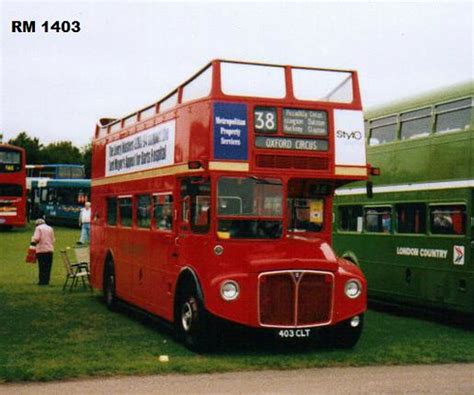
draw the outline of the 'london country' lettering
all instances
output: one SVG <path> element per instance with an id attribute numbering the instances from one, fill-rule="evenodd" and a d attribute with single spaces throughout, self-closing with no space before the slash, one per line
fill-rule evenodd
<path id="1" fill-rule="evenodd" d="M 449 251 L 442 249 L 431 249 L 423 248 L 401 247 L 396 247 L 396 254 L 400 256 L 411 256 L 416 257 L 429 258 L 446 259 Z"/>

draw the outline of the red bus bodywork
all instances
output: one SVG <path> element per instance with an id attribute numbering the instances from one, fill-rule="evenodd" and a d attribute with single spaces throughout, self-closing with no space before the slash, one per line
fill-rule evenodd
<path id="1" fill-rule="evenodd" d="M 352 98 L 348 103 L 297 99 L 293 93 L 292 66 L 278 66 L 284 75 L 285 93 L 281 98 L 254 97 L 224 94 L 220 70 L 223 63 L 241 65 L 246 63 L 215 60 L 203 69 L 211 73 L 211 87 L 207 96 L 186 102 L 184 98 L 187 87 L 203 70 L 158 103 L 118 120 L 108 120 L 97 126 L 93 146 L 92 185 L 92 204 L 94 215 L 91 244 L 91 270 L 93 287 L 103 289 L 107 264 L 113 262 L 115 296 L 172 322 L 179 321 L 178 296 L 191 282 L 205 311 L 226 320 L 256 328 L 291 329 L 334 326 L 366 311 L 365 278 L 356 266 L 335 256 L 331 248 L 333 192 L 336 187 L 351 181 L 367 179 L 368 170 L 364 150 L 363 163 L 347 164 L 336 157 L 336 134 L 361 138 L 364 147 L 363 130 L 335 130 L 335 111 L 346 111 L 363 116 L 356 71 L 345 71 L 352 81 Z M 132 150 L 131 138 L 162 124 L 174 131 L 173 164 L 136 171 L 116 170 L 127 167 L 127 158 L 113 164 L 109 157 Z M 324 112 L 327 135 L 302 138 L 282 132 L 283 123 L 299 124 L 298 117 L 320 116 Z M 245 196 L 219 196 L 219 189 L 236 186 L 282 191 L 260 199 L 256 191 L 248 222 L 241 220 Z M 290 206 L 299 211 L 298 205 L 315 217 L 308 227 L 318 224 L 318 231 L 312 232 L 289 227 Z M 172 201 L 172 223 L 168 229 L 159 229 L 156 205 L 141 205 L 148 194 L 154 202 Z M 198 204 L 207 199 L 210 203 L 206 230 L 190 224 Z M 263 108 L 263 116 L 278 123 L 275 131 L 256 132 L 258 108 Z M 230 301 L 222 298 L 223 286 L 228 280 L 238 285 L 238 297 Z M 345 288 L 348 280 L 355 280 L 361 287 L 360 296 L 347 298 Z M 264 228 L 265 236 L 261 238 L 254 232 L 250 238 L 238 236 L 238 231 L 245 228 Z M 224 215 L 228 199 L 239 211 Z M 171 109 L 162 110 L 168 98 L 176 98 L 177 102 Z M 151 211 L 149 222 L 139 225 L 144 210 Z M 225 158 L 235 152 L 225 144 L 238 146 L 236 158 Z M 206 190 L 207 197 L 196 192 L 196 202 L 192 190 Z M 300 113 L 291 113 L 288 109 L 304 110 Z M 289 144 L 301 147 L 294 150 L 288 148 Z M 266 217 L 266 212 L 272 212 L 273 217 Z"/>
<path id="2" fill-rule="evenodd" d="M 26 162 L 25 149 L 7 144 L 0 144 L 0 227 L 23 227 L 26 223 L 26 173 L 25 166 Z"/>

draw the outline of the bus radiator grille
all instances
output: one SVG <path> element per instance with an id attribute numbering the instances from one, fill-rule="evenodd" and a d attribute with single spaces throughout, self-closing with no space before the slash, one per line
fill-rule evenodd
<path id="1" fill-rule="evenodd" d="M 328 170 L 329 166 L 328 158 L 314 157 L 302 157 L 279 155 L 256 155 L 256 166 L 264 168 L 279 168 L 298 169 L 321 170 Z"/>
<path id="2" fill-rule="evenodd" d="M 331 317 L 333 286 L 333 278 L 330 274 L 306 271 L 289 271 L 263 274 L 259 278 L 259 306 L 260 324 L 264 326 L 308 326 L 328 323 Z"/>

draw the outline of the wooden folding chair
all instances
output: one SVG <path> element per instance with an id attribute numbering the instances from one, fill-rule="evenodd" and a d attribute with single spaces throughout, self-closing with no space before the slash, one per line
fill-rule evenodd
<path id="1" fill-rule="evenodd" d="M 66 272 L 66 277 L 65 282 L 63 286 L 63 293 L 68 285 L 69 281 L 71 281 L 69 288 L 70 293 L 73 288 L 77 286 L 79 279 L 81 279 L 84 288 L 87 288 L 88 285 L 92 293 L 92 288 L 90 282 L 90 275 L 87 264 L 81 263 L 72 263 L 69 258 L 67 250 L 61 250 L 60 252 Z M 86 281 L 88 282 L 86 286 Z"/>

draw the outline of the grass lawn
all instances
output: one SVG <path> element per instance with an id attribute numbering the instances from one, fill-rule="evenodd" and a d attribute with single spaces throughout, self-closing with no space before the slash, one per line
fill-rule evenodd
<path id="1" fill-rule="evenodd" d="M 92 294 L 80 288 L 63 294 L 64 270 L 58 252 L 54 258 L 51 285 L 47 287 L 37 287 L 37 265 L 25 264 L 24 259 L 33 229 L 31 225 L 26 229 L 0 233 L 0 381 L 50 380 L 76 377 L 168 373 L 191 373 L 220 372 L 236 370 L 283 369 L 336 366 L 356 366 L 380 364 L 407 364 L 465 362 L 474 362 L 474 331 L 409 317 L 402 317 L 376 311 L 369 311 L 366 316 L 364 334 L 354 350 L 344 351 L 305 346 L 267 347 L 247 336 L 237 336 L 219 352 L 207 355 L 194 354 L 175 342 L 170 334 L 150 320 L 140 319 L 124 311 L 117 314 L 107 311 L 96 291 Z M 79 236 L 79 229 L 56 228 L 56 250 L 74 245 Z M 161 354 L 169 355 L 169 362 L 165 363 L 158 361 Z"/>

